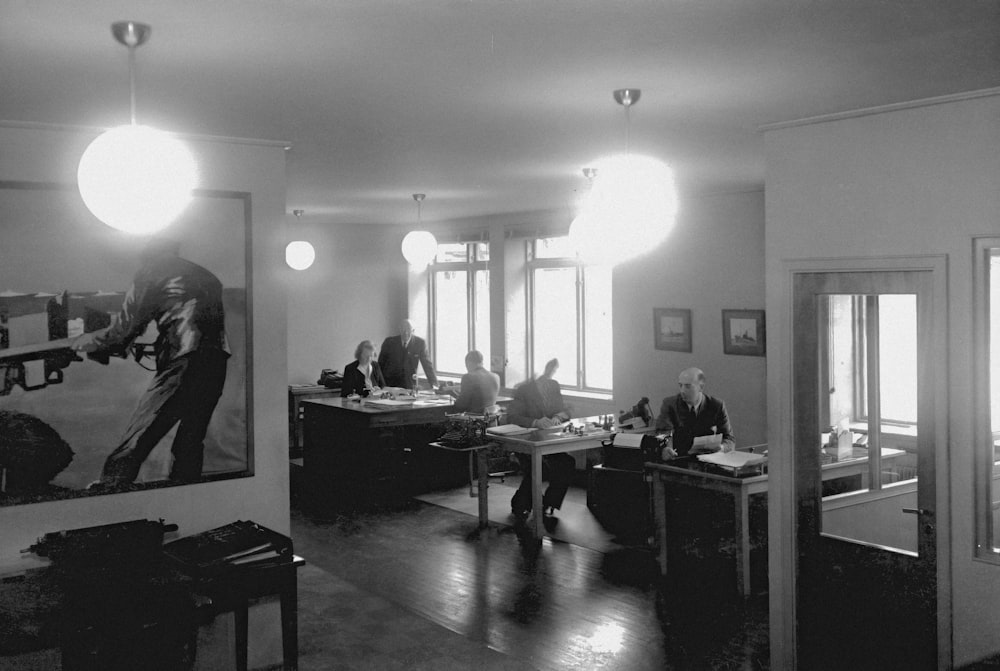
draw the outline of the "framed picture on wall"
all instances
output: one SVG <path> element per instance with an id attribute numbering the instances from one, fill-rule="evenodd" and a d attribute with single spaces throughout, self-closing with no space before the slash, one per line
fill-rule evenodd
<path id="1" fill-rule="evenodd" d="M 761 310 L 722 310 L 723 330 L 723 348 L 725 354 L 757 356 L 764 356 L 766 344 L 765 337 L 765 312 Z"/>
<path id="2" fill-rule="evenodd" d="M 653 308 L 654 330 L 654 347 L 659 350 L 686 352 L 692 352 L 691 309 L 659 308 Z"/>
<path id="3" fill-rule="evenodd" d="M 74 184 L 0 182 L 0 224 L 5 236 L 0 251 L 0 506 L 151 489 L 253 475 L 251 346 L 250 195 L 242 192 L 198 190 L 186 211 L 157 236 L 132 235 L 105 226 L 87 210 Z"/>

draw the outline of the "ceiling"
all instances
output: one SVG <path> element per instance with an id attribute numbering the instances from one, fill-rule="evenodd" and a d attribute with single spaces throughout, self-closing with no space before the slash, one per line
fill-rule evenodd
<path id="1" fill-rule="evenodd" d="M 412 192 L 427 193 L 421 213 L 425 223 L 505 213 L 571 212 L 587 184 L 581 170 L 598 157 L 626 149 L 667 160 L 673 167 L 681 196 L 762 189 L 765 175 L 760 125 L 1000 86 L 1000 1 L 985 0 L 161 0 L 0 0 L 0 120 L 104 127 L 129 122 L 128 51 L 111 37 L 110 23 L 126 19 L 152 24 L 152 38 L 136 52 L 137 121 L 180 132 L 287 142 L 287 205 L 315 223 L 414 223 L 417 217 Z M 611 99 L 613 89 L 641 88 L 641 100 L 627 113 Z"/>

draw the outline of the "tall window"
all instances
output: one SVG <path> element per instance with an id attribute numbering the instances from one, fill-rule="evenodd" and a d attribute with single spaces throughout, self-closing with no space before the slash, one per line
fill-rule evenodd
<path id="1" fill-rule="evenodd" d="M 577 260 L 565 237 L 539 239 L 528 242 L 529 344 L 532 372 L 540 374 L 549 358 L 559 358 L 560 367 L 557 377 L 562 386 L 582 391 L 609 392 L 613 389 L 611 268 L 585 265 Z"/>
<path id="2" fill-rule="evenodd" d="M 489 259 L 489 243 L 440 243 L 435 261 L 430 267 L 433 357 L 435 367 L 439 373 L 447 375 L 460 375 L 465 373 L 464 359 L 467 352 L 473 349 L 480 350 L 488 362 L 490 355 L 490 333 L 489 272 L 487 267 Z"/>

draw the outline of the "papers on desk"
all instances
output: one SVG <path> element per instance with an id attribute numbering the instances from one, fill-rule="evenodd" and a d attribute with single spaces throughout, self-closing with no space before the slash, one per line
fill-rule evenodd
<path id="1" fill-rule="evenodd" d="M 697 455 L 697 459 L 703 462 L 725 467 L 737 469 L 755 465 L 762 463 L 766 461 L 765 455 L 748 452 L 733 451 L 727 453 L 719 452 Z"/>
<path id="2" fill-rule="evenodd" d="M 364 405 L 370 405 L 376 407 L 395 408 L 411 406 L 415 403 L 415 399 L 411 398 L 406 400 L 390 399 L 373 399 L 369 398 L 362 401 Z"/>
<path id="3" fill-rule="evenodd" d="M 691 453 L 696 454 L 707 452 L 715 452 L 721 449 L 721 445 L 723 436 L 717 433 L 715 434 L 695 437 L 692 444 Z"/>
<path id="4" fill-rule="evenodd" d="M 532 432 L 535 429 L 522 427 L 512 424 L 508 424 L 499 426 L 486 428 L 486 432 L 494 435 L 509 436 L 524 435 Z"/>

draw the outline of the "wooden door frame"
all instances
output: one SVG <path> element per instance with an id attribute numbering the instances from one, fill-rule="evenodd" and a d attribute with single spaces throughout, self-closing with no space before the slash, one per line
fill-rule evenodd
<path id="1" fill-rule="evenodd" d="M 782 261 L 782 286 L 777 310 L 768 305 L 768 332 L 777 336 L 768 341 L 769 370 L 777 373 L 777 379 L 769 380 L 769 385 L 776 385 L 778 402 L 769 412 L 769 486 L 768 499 L 770 643 L 772 668 L 796 669 L 797 623 L 798 509 L 795 487 L 797 464 L 793 447 L 794 415 L 792 384 L 794 323 L 793 317 L 795 275 L 807 273 L 926 271 L 931 273 L 932 308 L 935 312 L 929 348 L 942 355 L 932 363 L 932 379 L 939 381 L 934 390 L 936 517 L 937 640 L 938 668 L 950 668 L 953 656 L 952 630 L 950 465 L 948 435 L 948 400 L 949 396 L 947 262 L 945 255 L 791 259 Z"/>

